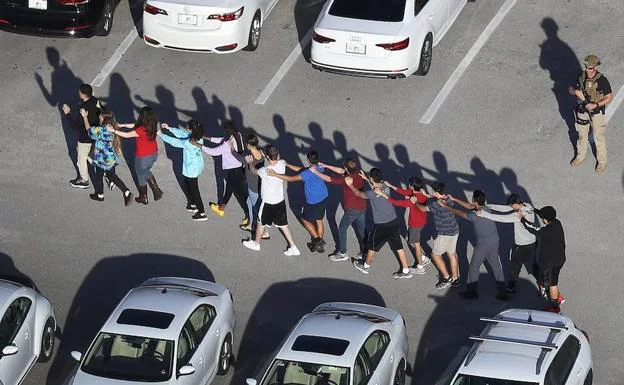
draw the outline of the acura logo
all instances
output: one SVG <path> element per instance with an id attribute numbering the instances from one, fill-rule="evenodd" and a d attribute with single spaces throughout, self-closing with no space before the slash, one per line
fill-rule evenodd
<path id="1" fill-rule="evenodd" d="M 351 36 L 350 39 L 351 42 L 361 42 L 361 37 L 353 36 Z"/>
<path id="2" fill-rule="evenodd" d="M 185 6 L 184 9 L 184 13 L 190 13 L 190 8 Z"/>

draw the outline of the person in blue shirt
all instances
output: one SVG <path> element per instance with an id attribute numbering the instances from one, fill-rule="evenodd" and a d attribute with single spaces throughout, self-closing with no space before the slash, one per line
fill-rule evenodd
<path id="1" fill-rule="evenodd" d="M 322 167 L 318 166 L 319 159 L 319 155 L 317 151 L 311 150 L 307 155 L 309 166 L 304 167 L 287 164 L 286 167 L 298 174 L 290 176 L 276 173 L 272 170 L 268 170 L 268 175 L 276 177 L 289 182 L 295 182 L 302 181 L 304 185 L 305 201 L 301 218 L 303 224 L 305 228 L 311 236 L 311 241 L 307 244 L 310 251 L 314 252 L 325 253 L 324 247 L 326 243 L 323 238 L 324 234 L 324 226 L 323 219 L 325 215 L 326 205 L 326 199 L 328 195 L 327 187 L 321 173 L 324 171 Z"/>
<path id="2" fill-rule="evenodd" d="M 183 149 L 183 167 L 182 172 L 186 189 L 185 193 L 187 197 L 187 211 L 194 213 L 192 219 L 196 221 L 207 221 L 207 216 L 205 211 L 198 184 L 198 178 L 203 170 L 204 166 L 203 152 L 200 147 L 196 147 L 196 143 L 203 144 L 203 127 L 197 120 L 190 120 L 186 129 L 171 127 L 164 122 L 160 127 L 168 132 L 172 135 L 166 135 L 159 129 L 158 136 L 166 143 L 172 146 Z"/>

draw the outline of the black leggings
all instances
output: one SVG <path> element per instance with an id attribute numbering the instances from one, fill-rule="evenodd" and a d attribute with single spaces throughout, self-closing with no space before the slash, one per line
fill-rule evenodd
<path id="1" fill-rule="evenodd" d="M 227 174 L 226 179 L 226 188 L 222 202 L 223 205 L 227 205 L 232 195 L 234 195 L 244 214 L 245 219 L 248 217 L 248 207 L 247 205 L 248 191 L 245 174 L 245 169 L 243 167 L 226 170 Z"/>
<path id="2" fill-rule="evenodd" d="M 205 211 L 198 184 L 198 177 L 193 178 L 184 176 L 184 181 L 187 192 L 187 197 L 188 203 L 192 205 L 196 205 L 199 213 L 205 213 Z"/>
<path id="3" fill-rule="evenodd" d="M 124 193 L 129 190 L 128 189 L 124 182 L 116 175 L 114 167 L 109 170 L 105 170 L 101 168 L 96 166 L 95 169 L 95 176 L 94 185 L 95 193 L 102 195 L 104 191 L 103 180 L 104 175 L 112 182 Z"/>

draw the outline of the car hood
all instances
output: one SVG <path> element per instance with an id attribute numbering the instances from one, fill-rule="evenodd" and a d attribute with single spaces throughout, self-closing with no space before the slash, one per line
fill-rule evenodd
<path id="1" fill-rule="evenodd" d="M 68 385 L 130 385 L 145 384 L 144 382 L 140 382 L 120 380 L 113 379 L 91 375 L 84 372 L 80 370 L 78 370 L 75 375 L 72 382 Z M 149 382 L 149 384 L 158 385 L 169 384 L 169 380 L 164 382 Z"/>

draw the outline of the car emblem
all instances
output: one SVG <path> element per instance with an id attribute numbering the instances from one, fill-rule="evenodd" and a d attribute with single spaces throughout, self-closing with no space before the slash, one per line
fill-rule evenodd
<path id="1" fill-rule="evenodd" d="M 350 39 L 351 42 L 361 42 L 361 37 L 355 36 L 351 36 Z"/>
<path id="2" fill-rule="evenodd" d="M 184 7 L 184 12 L 186 13 L 190 13 L 190 8 L 188 7 Z"/>

